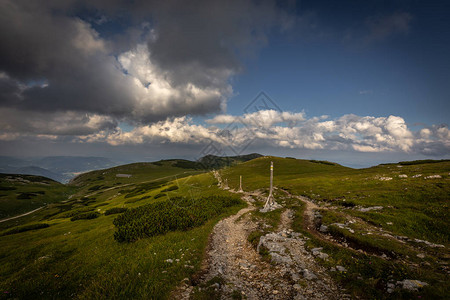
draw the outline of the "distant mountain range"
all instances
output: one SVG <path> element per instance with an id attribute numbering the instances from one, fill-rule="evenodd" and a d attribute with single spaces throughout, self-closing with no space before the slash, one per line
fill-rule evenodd
<path id="1" fill-rule="evenodd" d="M 67 182 L 72 178 L 81 173 L 93 170 L 108 168 L 119 165 L 124 162 L 119 162 L 103 157 L 89 157 L 67 156 L 55 156 L 39 158 L 31 158 L 23 159 L 14 157 L 0 156 L 0 173 L 17 174 L 23 174 L 43 176 L 60 182 Z"/>

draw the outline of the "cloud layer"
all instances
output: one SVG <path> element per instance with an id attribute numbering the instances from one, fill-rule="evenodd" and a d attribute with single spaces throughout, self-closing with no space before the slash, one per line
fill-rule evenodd
<path id="1" fill-rule="evenodd" d="M 74 131 L 79 128 L 79 134 L 85 134 L 85 129 L 76 122 L 86 120 L 85 126 L 89 127 L 87 115 L 139 124 L 155 122 L 171 117 L 219 112 L 225 109 L 227 99 L 234 93 L 230 81 L 242 68 L 240 61 L 243 55 L 248 55 L 265 44 L 268 32 L 274 28 L 284 29 L 290 16 L 277 7 L 274 1 L 255 2 L 251 1 L 137 1 L 121 3 L 114 1 L 47 1 L 40 3 L 21 0 L 0 1 L 0 108 L 11 114 L 16 113 L 18 122 L 20 113 L 31 112 L 34 119 L 41 117 L 42 121 L 53 119 L 55 115 L 74 116 Z M 17 128 L 30 128 L 30 122 L 26 121 Z M 38 126 L 30 131 L 40 130 Z"/>
<path id="2" fill-rule="evenodd" d="M 208 120 L 202 125 L 194 123 L 191 118 L 185 117 L 172 118 L 149 125 L 137 127 L 127 133 L 118 128 L 112 130 L 106 129 L 94 134 L 74 137 L 77 141 L 88 142 L 106 142 L 112 145 L 169 143 L 178 144 L 190 144 L 205 145 L 212 142 L 221 147 L 230 147 L 237 152 L 252 141 L 262 146 L 291 148 L 300 149 L 351 150 L 361 152 L 391 152 L 418 153 L 426 155 L 441 155 L 448 154 L 450 150 L 450 129 L 445 125 L 427 127 L 414 131 L 410 130 L 403 118 L 396 116 L 381 117 L 361 116 L 350 114 L 331 120 L 326 116 L 307 118 L 304 113 L 279 112 L 272 110 L 267 110 L 240 116 L 220 115 Z"/>

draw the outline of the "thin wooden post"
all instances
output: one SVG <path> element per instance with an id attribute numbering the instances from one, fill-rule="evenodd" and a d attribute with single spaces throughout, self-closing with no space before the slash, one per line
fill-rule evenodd
<path id="1" fill-rule="evenodd" d="M 273 190 L 273 162 L 271 162 L 270 171 L 270 186 L 269 195 L 264 206 L 264 210 L 266 210 L 270 208 L 274 203 Z"/>

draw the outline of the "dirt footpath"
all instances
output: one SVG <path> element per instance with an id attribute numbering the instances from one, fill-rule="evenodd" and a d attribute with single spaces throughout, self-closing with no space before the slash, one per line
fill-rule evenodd
<path id="1" fill-rule="evenodd" d="M 243 298 L 252 299 L 344 299 L 348 296 L 343 294 L 326 272 L 324 268 L 317 264 L 312 253 L 321 253 L 319 248 L 309 252 L 305 247 L 305 242 L 308 238 L 291 230 L 291 225 L 293 214 L 291 210 L 286 210 L 282 213 L 281 222 L 276 231 L 262 236 L 257 249 L 271 255 L 264 259 L 247 240 L 249 233 L 255 230 L 258 226 L 252 219 L 250 214 L 256 209 L 252 204 L 252 195 L 248 193 L 243 196 L 250 206 L 241 210 L 236 214 L 221 221 L 215 226 L 210 241 L 202 274 L 197 284 L 204 289 L 213 289 L 223 299 L 236 298 L 237 294 L 241 294 Z M 173 295 L 178 299 L 189 299 L 192 295 L 194 288 L 189 282 L 185 281 L 176 291 Z M 214 283 L 208 285 L 211 279 L 216 279 Z"/>

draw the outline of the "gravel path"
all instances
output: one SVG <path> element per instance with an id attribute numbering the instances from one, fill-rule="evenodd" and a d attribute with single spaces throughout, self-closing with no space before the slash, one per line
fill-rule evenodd
<path id="1" fill-rule="evenodd" d="M 28 215 L 29 215 L 44 208 L 46 206 L 41 206 L 43 207 L 40 207 L 31 211 L 24 213 L 23 214 L 12 217 L 11 217 L 4 219 L 0 220 L 0 223 L 15 219 Z"/>
<path id="2" fill-rule="evenodd" d="M 293 232 L 290 228 L 293 212 L 289 210 L 285 210 L 282 215 L 280 224 L 276 231 L 261 237 L 258 249 L 264 246 L 271 256 L 264 259 L 247 240 L 248 234 L 259 226 L 251 218 L 252 211 L 256 209 L 252 204 L 252 194 L 246 193 L 242 198 L 248 202 L 249 206 L 241 210 L 236 214 L 221 221 L 214 228 L 204 264 L 204 270 L 199 281 L 199 286 L 205 287 L 210 279 L 219 277 L 223 280 L 222 284 L 216 283 L 210 287 L 222 295 L 222 299 L 230 299 L 238 293 L 248 299 L 345 299 L 347 295 L 343 294 L 328 275 L 324 268 L 317 264 L 313 255 L 305 247 L 305 242 L 308 238 L 298 233 Z M 189 299 L 194 287 L 185 280 L 173 295 L 173 298 Z"/>

